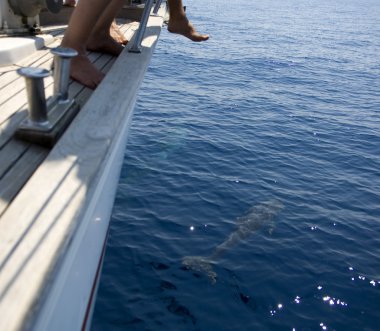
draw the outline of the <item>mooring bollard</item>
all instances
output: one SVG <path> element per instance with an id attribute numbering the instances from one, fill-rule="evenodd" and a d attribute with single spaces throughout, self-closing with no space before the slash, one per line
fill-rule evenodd
<path id="1" fill-rule="evenodd" d="M 18 69 L 18 73 L 26 78 L 26 86 L 29 109 L 28 107 L 29 118 L 21 122 L 15 134 L 18 138 L 48 147 L 52 147 L 64 132 L 79 111 L 79 106 L 74 99 L 69 99 L 70 60 L 77 55 L 76 51 L 72 49 L 59 47 L 51 51 L 54 55 L 54 95 L 46 101 L 43 78 L 49 76 L 50 72 L 46 69 L 34 68 L 30 67 Z"/>
<path id="2" fill-rule="evenodd" d="M 41 129 L 45 129 L 49 130 L 51 126 L 48 119 L 46 102 L 44 86 L 44 78 L 50 75 L 48 70 L 39 68 L 29 67 L 17 69 L 17 73 L 25 78 L 28 104 L 29 121 L 31 125 Z"/>
<path id="3" fill-rule="evenodd" d="M 51 53 L 54 54 L 54 72 L 53 76 L 54 82 L 54 97 L 56 97 L 58 102 L 69 102 L 68 90 L 70 74 L 70 70 L 71 58 L 72 58 L 78 55 L 78 52 L 70 48 L 58 47 L 51 50 Z"/>

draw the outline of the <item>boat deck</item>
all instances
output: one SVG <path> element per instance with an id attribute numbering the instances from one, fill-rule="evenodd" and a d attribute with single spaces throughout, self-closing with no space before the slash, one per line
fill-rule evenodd
<path id="1" fill-rule="evenodd" d="M 59 46 L 63 37 L 64 27 L 58 27 L 48 32 L 56 38 L 54 42 L 19 62 L 10 66 L 0 67 L 0 217 L 7 208 L 7 207 L 36 169 L 46 157 L 50 150 L 37 145 L 28 143 L 20 140 L 14 137 L 15 132 L 20 122 L 27 117 L 27 99 L 24 78 L 19 76 L 16 72 L 17 68 L 29 66 L 50 69 L 53 59 L 50 49 Z M 69 94 L 82 108 L 92 93 L 91 90 L 71 80 L 69 90 Z M 108 72 L 115 60 L 114 56 L 93 52 L 89 52 L 89 57 L 96 67 L 104 72 Z M 129 41 L 138 27 L 139 23 L 135 21 L 125 21 L 119 26 Z M 53 92 L 53 79 L 51 76 L 45 79 L 45 93 L 47 98 L 52 96 Z"/>
<path id="2" fill-rule="evenodd" d="M 151 15 L 142 42 L 141 54 L 128 52 L 139 24 L 135 21 L 118 21 L 125 35 L 130 41 L 123 52 L 116 58 L 95 52 L 89 53 L 89 59 L 107 75 L 94 92 L 75 82 L 70 82 L 69 93 L 81 107 L 79 113 L 53 148 L 46 148 L 19 140 L 14 135 L 16 128 L 27 115 L 27 99 L 24 79 L 15 72 L 19 67 L 30 66 L 50 69 L 53 57 L 49 50 L 59 45 L 64 31 L 62 27 L 49 31 L 55 35 L 55 42 L 13 65 L 0 68 L 0 313 L 0 330 L 81 330 L 84 316 L 89 316 L 88 309 L 93 298 L 93 284 L 98 275 L 112 206 L 136 98 L 161 30 L 166 9 L 161 7 L 159 15 Z M 51 97 L 53 93 L 53 78 L 49 77 L 45 79 L 45 97 Z"/>

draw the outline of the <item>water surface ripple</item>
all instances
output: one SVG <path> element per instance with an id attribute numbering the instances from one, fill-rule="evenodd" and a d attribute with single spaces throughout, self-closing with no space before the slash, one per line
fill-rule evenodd
<path id="1" fill-rule="evenodd" d="M 206 43 L 194 44 L 164 30 L 138 99 L 111 223 L 111 229 L 93 322 L 93 330 L 378 330 L 380 294 L 380 37 L 380 2 L 376 0 L 324 0 L 210 1 L 188 0 L 188 14 L 199 30 L 208 32 L 213 37 Z M 274 215 L 274 231 L 268 231 L 265 214 L 245 220 L 252 232 L 241 236 L 211 265 L 218 278 L 213 284 L 202 269 L 187 268 L 182 262 L 185 256 L 208 256 L 242 224 L 236 221 L 254 206 L 273 200 L 283 203 L 284 208 Z"/>

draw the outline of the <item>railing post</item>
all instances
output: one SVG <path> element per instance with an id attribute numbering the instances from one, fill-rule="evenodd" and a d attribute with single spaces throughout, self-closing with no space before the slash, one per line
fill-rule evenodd
<path id="1" fill-rule="evenodd" d="M 156 0 L 156 2 L 155 6 L 153 10 L 153 14 L 156 15 L 157 15 L 159 10 L 161 6 L 162 0 Z"/>
<path id="2" fill-rule="evenodd" d="M 132 46 L 129 50 L 129 52 L 137 53 L 141 53 L 141 44 L 146 28 L 153 2 L 153 0 L 147 0 L 145 4 L 144 10 L 142 16 L 139 26 L 139 28 L 136 34 L 133 45 Z"/>

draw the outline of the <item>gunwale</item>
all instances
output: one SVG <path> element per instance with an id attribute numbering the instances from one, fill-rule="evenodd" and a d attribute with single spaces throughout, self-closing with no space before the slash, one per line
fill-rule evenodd
<path id="1" fill-rule="evenodd" d="M 60 26 L 48 32 L 54 35 L 55 41 L 47 47 L 42 48 L 16 64 L 9 66 L 0 67 L 0 216 L 4 213 L 10 203 L 28 179 L 38 166 L 49 153 L 49 149 L 22 141 L 14 138 L 14 133 L 21 121 L 25 119 L 27 115 L 27 106 L 25 86 L 23 78 L 17 75 L 16 70 L 21 67 L 30 66 L 38 67 L 50 70 L 53 59 L 50 49 L 59 46 L 64 32 L 64 26 Z M 82 108 L 93 92 L 74 81 L 71 81 L 69 88 L 70 97 L 74 98 Z M 107 73 L 116 59 L 109 55 L 89 51 L 88 55 L 97 68 Z M 120 26 L 127 39 L 131 39 L 138 26 L 138 22 L 125 20 Z M 53 97 L 53 79 L 50 75 L 45 81 L 45 94 L 47 98 Z"/>
<path id="2" fill-rule="evenodd" d="M 96 227 L 98 223 L 108 224 L 109 218 L 98 219 L 94 213 L 102 193 L 101 189 L 107 180 L 106 173 L 115 178 L 121 166 L 121 156 L 114 151 L 125 145 L 137 95 L 162 27 L 164 12 L 156 16 L 151 16 L 142 44 L 142 54 L 128 53 L 128 46 L 117 59 L 110 56 L 96 53 L 89 53 L 90 59 L 107 74 L 101 85 L 94 92 L 75 82 L 70 82 L 69 93 L 81 105 L 81 111 L 56 145 L 50 149 L 17 140 L 13 135 L 17 125 L 26 117 L 26 95 L 22 79 L 15 74 L 16 67 L 32 65 L 49 69 L 52 59 L 48 49 L 59 44 L 63 30 L 57 33 L 55 42 L 9 68 L 0 70 L 0 133 L 0 208 L 0 310 L 3 316 L 0 320 L 0 330 L 23 330 L 38 323 L 38 312 L 47 308 L 49 292 L 57 293 L 62 284 L 62 268 L 70 264 L 72 251 L 77 248 L 83 236 L 88 226 Z M 121 26 L 129 40 L 138 27 L 138 22 L 126 22 Z M 52 95 L 52 78 L 46 78 L 45 91 L 47 98 Z M 115 192 L 106 192 L 112 201 Z M 6 91 L 13 91 L 12 96 L 8 98 Z M 117 163 L 116 169 L 110 162 Z"/>

